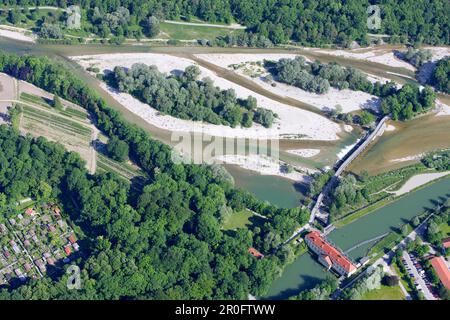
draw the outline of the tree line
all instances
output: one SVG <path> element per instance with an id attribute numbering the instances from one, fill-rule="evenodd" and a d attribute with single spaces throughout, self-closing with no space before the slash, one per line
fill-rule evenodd
<path id="1" fill-rule="evenodd" d="M 158 71 L 157 67 L 143 64 L 133 64 L 130 69 L 117 66 L 106 79 L 121 91 L 129 93 L 163 113 L 183 119 L 206 122 L 219 125 L 251 127 L 254 121 L 266 127 L 271 127 L 274 119 L 274 113 L 270 110 L 257 107 L 257 100 L 251 96 L 246 99 L 238 99 L 233 89 L 223 90 L 216 86 L 210 78 L 205 78 L 201 81 L 196 79 L 200 76 L 200 69 L 196 66 L 188 66 L 181 75 L 166 75 Z"/>
<path id="2" fill-rule="evenodd" d="M 194 17 L 213 23 L 230 23 L 235 21 L 247 26 L 247 31 L 258 34 L 276 44 L 281 44 L 292 41 L 301 45 L 316 46 L 335 44 L 349 47 L 354 40 L 365 46 L 370 42 L 367 32 L 387 34 L 391 43 L 412 43 L 417 44 L 426 43 L 434 45 L 449 44 L 449 19 L 450 3 L 445 0 L 408 0 L 399 2 L 395 0 L 376 1 L 370 0 L 320 0 L 316 1 L 298 0 L 277 0 L 271 1 L 249 0 L 200 0 L 196 2 L 179 0 L 124 0 L 120 1 L 102 0 L 71 0 L 67 1 L 53 0 L 29 0 L 28 5 L 48 5 L 64 7 L 71 4 L 80 4 L 85 10 L 83 19 L 89 20 L 91 26 L 86 31 L 104 35 L 109 31 L 116 35 L 134 35 L 139 36 L 149 31 L 152 27 L 149 18 L 160 20 L 167 19 L 176 20 L 182 18 L 189 21 Z M 373 4 L 379 5 L 381 22 L 379 29 L 371 30 L 367 28 L 367 8 Z M 7 6 L 22 5 L 22 0 L 8 0 L 4 2 Z"/>
<path id="3" fill-rule="evenodd" d="M 274 250 L 308 219 L 308 210 L 300 208 L 282 209 L 258 200 L 249 193 L 234 187 L 220 168 L 203 165 L 177 164 L 172 161 L 171 148 L 153 139 L 143 130 L 123 120 L 118 112 L 108 107 L 103 99 L 65 67 L 45 57 L 23 56 L 0 53 L 0 70 L 86 108 L 98 128 L 111 138 L 116 137 L 128 144 L 130 157 L 148 174 L 148 180 L 140 191 L 131 191 L 129 185 L 111 173 L 90 175 L 77 155 L 63 153 L 61 145 L 59 155 L 52 160 L 51 143 L 43 141 L 40 149 L 33 146 L 44 138 L 34 139 L 22 137 L 3 126 L 0 137 L 3 153 L 7 155 L 2 168 L 3 179 L 0 186 L 0 192 L 5 193 L 10 201 L 30 194 L 30 185 L 44 164 L 51 174 L 41 176 L 38 180 L 47 182 L 71 219 L 83 231 L 85 250 L 90 254 L 80 262 L 83 286 L 81 290 L 66 291 L 66 276 L 33 280 L 15 290 L 3 289 L 0 294 L 1 298 L 28 299 L 119 299 L 123 298 L 162 299 L 246 299 L 248 293 L 263 295 L 268 289 L 274 277 L 292 254 L 288 249 Z M 226 211 L 237 212 L 245 207 L 269 218 L 262 225 L 227 232 L 221 231 L 221 217 Z M 264 259 L 258 260 L 246 252 L 250 245 L 267 254 Z M 30 158 L 39 160 L 42 164 L 30 164 Z M 25 159 L 26 166 L 19 159 L 22 155 Z M 23 148 L 23 143 L 31 148 Z"/>

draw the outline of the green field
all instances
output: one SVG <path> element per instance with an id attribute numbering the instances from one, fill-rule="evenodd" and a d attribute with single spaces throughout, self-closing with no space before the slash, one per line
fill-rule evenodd
<path id="1" fill-rule="evenodd" d="M 20 99 L 26 102 L 33 103 L 43 107 L 49 108 L 53 107 L 49 104 L 49 101 L 41 97 L 23 92 L 22 92 L 20 96 Z"/>
<path id="2" fill-rule="evenodd" d="M 366 293 L 361 299 L 362 300 L 404 300 L 405 298 L 399 286 L 395 286 L 391 287 L 382 285 L 380 289 L 372 290 Z"/>
<path id="3" fill-rule="evenodd" d="M 51 113 L 42 111 L 22 104 L 23 115 L 24 119 L 32 121 L 34 123 L 39 123 L 50 128 L 55 129 L 61 132 L 70 135 L 75 135 L 81 138 L 86 139 L 90 141 L 92 132 L 91 129 L 76 122 L 72 121 Z"/>
<path id="4" fill-rule="evenodd" d="M 233 213 L 228 219 L 224 224 L 223 222 L 222 229 L 225 230 L 233 230 L 241 228 L 246 228 L 251 225 L 255 224 L 259 224 L 263 223 L 264 219 L 260 217 L 255 215 L 250 211 L 246 209 L 243 210 L 238 212 Z"/>
<path id="5" fill-rule="evenodd" d="M 97 152 L 97 169 L 104 172 L 112 172 L 127 180 L 130 180 L 135 177 L 139 176 L 143 176 L 143 173 L 139 170 L 134 168 L 130 165 L 126 163 L 121 163 L 113 160 Z"/>
<path id="6" fill-rule="evenodd" d="M 440 227 L 441 232 L 444 234 L 444 237 L 449 237 L 450 235 L 450 225 L 446 222 L 445 222 L 441 224 Z"/>
<path id="7" fill-rule="evenodd" d="M 205 26 L 195 26 L 172 24 L 164 22 L 160 24 L 161 33 L 158 37 L 170 39 L 183 40 L 188 40 L 205 39 L 212 40 L 219 36 L 225 36 L 229 34 L 235 34 L 243 31 L 226 28 L 222 28 Z"/>

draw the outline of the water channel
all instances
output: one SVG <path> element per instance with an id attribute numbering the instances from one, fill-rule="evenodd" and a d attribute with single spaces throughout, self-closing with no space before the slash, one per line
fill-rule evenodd
<path id="1" fill-rule="evenodd" d="M 349 224 L 335 230 L 328 235 L 328 239 L 344 251 L 352 247 L 357 244 L 396 229 L 416 216 L 422 213 L 428 208 L 432 208 L 436 201 L 443 201 L 450 197 L 450 176 L 434 183 L 410 193 L 387 205 Z M 286 267 L 281 277 L 275 280 L 268 293 L 268 297 L 275 299 L 284 299 L 305 289 L 310 288 L 326 277 L 328 273 L 324 269 L 320 264 L 315 261 L 309 253 L 305 253 L 292 263 Z M 366 252 L 374 243 L 369 243 L 352 251 L 348 254 L 351 258 L 357 260 L 365 255 Z"/>

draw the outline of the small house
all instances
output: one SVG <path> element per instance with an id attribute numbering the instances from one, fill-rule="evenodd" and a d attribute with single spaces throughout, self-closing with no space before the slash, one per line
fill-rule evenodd
<path id="1" fill-rule="evenodd" d="M 70 248 L 69 245 L 66 245 L 64 248 L 64 250 L 67 256 L 68 256 L 72 253 Z"/>
<path id="2" fill-rule="evenodd" d="M 77 240 L 74 234 L 72 233 L 68 238 L 69 242 L 72 244 L 76 243 Z"/>
<path id="3" fill-rule="evenodd" d="M 252 247 L 251 246 L 248 250 L 248 252 L 252 255 L 257 258 L 263 258 L 264 256 L 264 255 L 254 248 Z"/>

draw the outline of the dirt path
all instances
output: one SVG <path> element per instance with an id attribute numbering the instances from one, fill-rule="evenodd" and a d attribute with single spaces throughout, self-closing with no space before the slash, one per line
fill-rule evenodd
<path id="1" fill-rule="evenodd" d="M 246 27 L 238 24 L 224 25 L 216 24 L 204 23 L 200 23 L 184 22 L 180 21 L 164 20 L 165 23 L 190 26 L 210 27 L 220 28 L 235 29 L 239 29 L 243 30 L 247 28 Z"/>

